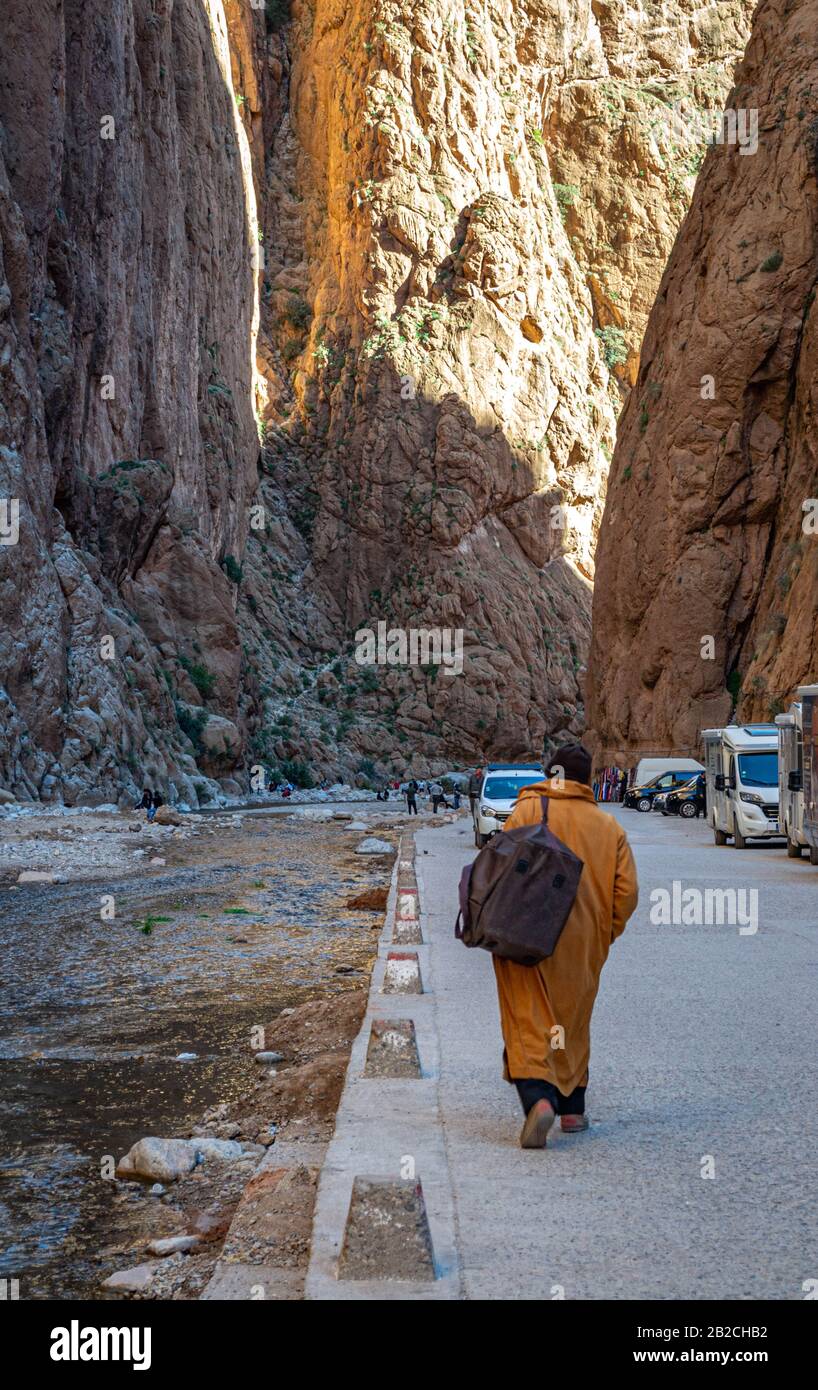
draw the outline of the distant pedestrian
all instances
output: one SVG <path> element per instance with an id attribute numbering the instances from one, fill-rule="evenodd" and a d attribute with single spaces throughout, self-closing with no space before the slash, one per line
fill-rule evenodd
<path id="1" fill-rule="evenodd" d="M 590 1054 L 590 1022 L 601 974 L 612 942 L 621 934 L 638 901 L 635 865 L 625 832 L 616 819 L 595 807 L 590 782 L 592 757 L 581 744 L 572 743 L 555 750 L 544 781 L 524 787 L 500 834 L 543 820 L 543 798 L 547 799 L 547 828 L 584 862 L 576 898 L 552 954 L 531 967 L 493 956 L 504 1042 L 504 1077 L 515 1085 L 526 1117 L 519 1143 L 524 1148 L 545 1148 L 549 1130 L 559 1114 L 563 1131 L 571 1133 L 589 1128 L 584 1106 Z"/>
<path id="2" fill-rule="evenodd" d="M 418 784 L 413 778 L 407 783 L 405 791 L 408 814 L 418 814 L 417 800 Z"/>
<path id="3" fill-rule="evenodd" d="M 468 781 L 468 791 L 470 806 L 470 811 L 473 817 L 476 803 L 479 797 L 482 786 L 483 776 L 483 771 L 481 767 L 475 768 Z"/>
<path id="4" fill-rule="evenodd" d="M 146 810 L 146 821 L 152 821 L 155 814 L 155 809 L 153 805 L 153 793 L 151 789 L 144 788 L 142 798 L 137 808 Z"/>
<path id="5" fill-rule="evenodd" d="M 455 783 L 453 795 L 453 803 L 455 811 L 459 810 L 461 801 L 459 786 Z"/>
<path id="6" fill-rule="evenodd" d="M 440 783 L 434 781 L 429 784 L 428 790 L 432 800 L 433 812 L 437 814 L 440 804 L 444 799 L 443 789 Z"/>

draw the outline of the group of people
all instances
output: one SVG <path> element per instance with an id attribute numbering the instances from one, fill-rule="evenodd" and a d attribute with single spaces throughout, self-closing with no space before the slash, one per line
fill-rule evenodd
<path id="1" fill-rule="evenodd" d="M 433 811 L 436 815 L 442 805 L 448 807 L 448 801 L 442 785 L 439 781 L 431 780 L 420 782 L 412 777 L 404 786 L 404 794 L 406 799 L 408 813 L 418 815 L 418 809 L 417 800 L 419 795 L 424 794 L 431 799 Z M 452 794 L 452 808 L 458 811 L 461 801 L 460 788 L 455 784 Z"/>
<path id="2" fill-rule="evenodd" d="M 146 821 L 151 822 L 154 820 L 157 809 L 164 804 L 161 794 L 149 788 L 144 788 L 141 801 L 138 804 L 137 809 L 142 809 L 146 811 Z"/>

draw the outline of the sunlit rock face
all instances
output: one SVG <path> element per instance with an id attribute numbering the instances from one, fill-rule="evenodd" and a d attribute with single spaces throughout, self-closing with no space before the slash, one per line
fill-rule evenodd
<path id="1" fill-rule="evenodd" d="M 19 505 L 19 537 L 0 547 L 0 783 L 25 798 L 123 800 L 148 781 L 194 804 L 217 780 L 246 787 L 251 767 L 305 764 L 323 776 L 538 752 L 545 739 L 580 729 L 594 559 L 616 412 L 634 377 L 645 314 L 691 191 L 701 143 L 693 116 L 720 105 L 746 34 L 750 5 L 503 3 L 456 14 L 444 0 L 409 3 L 246 4 L 244 0 L 131 0 L 118 6 L 73 2 L 0 13 L 0 497 Z M 440 628 L 463 638 L 462 674 L 428 664 L 362 669 L 352 658 L 356 631 L 384 622 L 392 629 Z"/>
<path id="2" fill-rule="evenodd" d="M 811 96 L 818 78 L 814 39 L 818 5 L 760 4 L 752 37 L 728 105 L 757 115 L 757 152 L 725 143 L 708 153 L 689 213 L 670 258 L 645 337 L 638 378 L 620 426 L 598 556 L 589 706 L 602 762 L 648 750 L 695 749 L 700 729 L 727 720 L 736 697 L 741 720 L 769 720 L 787 705 L 797 684 L 815 680 L 818 649 L 816 618 L 816 484 L 814 410 L 816 370 L 816 134 Z"/>

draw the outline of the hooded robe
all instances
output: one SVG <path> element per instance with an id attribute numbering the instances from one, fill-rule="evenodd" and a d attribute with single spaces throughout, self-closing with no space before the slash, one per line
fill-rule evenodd
<path id="1" fill-rule="evenodd" d="M 575 902 L 552 955 L 535 966 L 524 966 L 493 956 L 505 1049 L 505 1076 L 507 1080 L 538 1078 L 551 1082 L 566 1096 L 587 1082 L 590 1051 L 590 1023 L 601 972 L 612 941 L 621 934 L 637 903 L 638 891 L 635 865 L 625 832 L 614 818 L 596 806 L 591 787 L 575 781 L 548 780 L 524 787 L 503 830 L 536 823 L 542 819 L 541 797 L 548 797 L 548 826 L 584 863 Z"/>

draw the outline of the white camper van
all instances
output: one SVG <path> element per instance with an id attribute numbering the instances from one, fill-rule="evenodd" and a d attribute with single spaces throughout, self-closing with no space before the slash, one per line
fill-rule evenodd
<path id="1" fill-rule="evenodd" d="M 724 845 L 731 836 L 737 849 L 746 848 L 748 839 L 767 839 L 779 836 L 778 731 L 774 724 L 755 724 L 702 731 L 705 753 L 708 816 L 717 845 Z"/>
<path id="2" fill-rule="evenodd" d="M 804 830 L 803 755 L 802 705 L 800 701 L 795 701 L 787 713 L 776 715 L 775 723 L 778 729 L 779 749 L 779 827 L 787 842 L 788 857 L 800 857 L 803 848 L 808 845 Z"/>
<path id="3" fill-rule="evenodd" d="M 803 832 L 805 840 L 809 847 L 810 864 L 818 865 L 818 685 L 799 687 L 796 698 L 801 703 L 803 744 Z"/>

